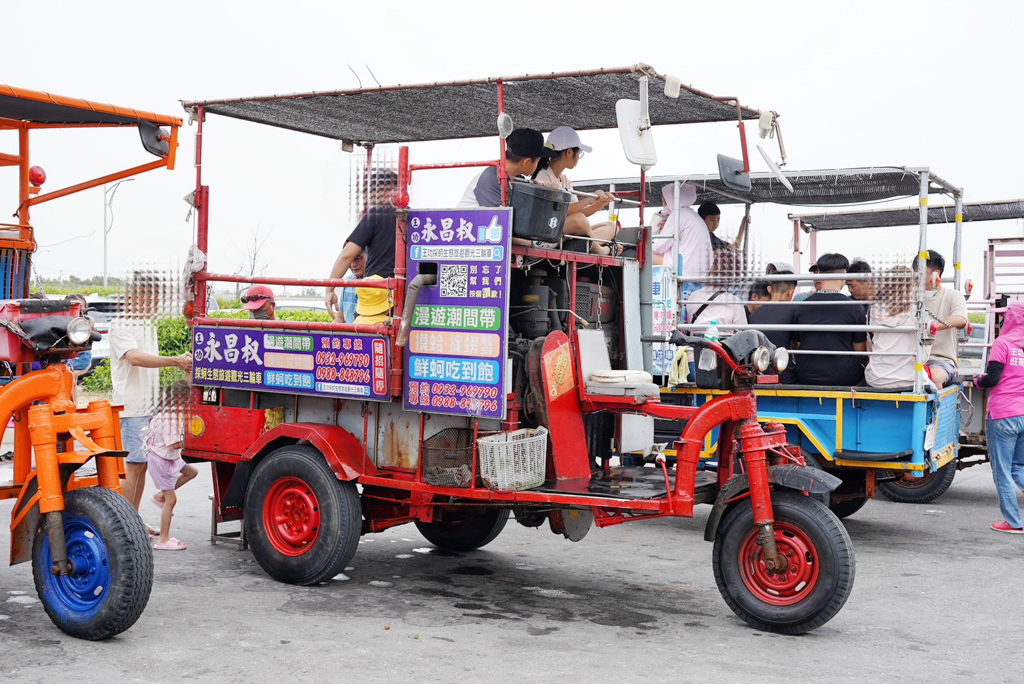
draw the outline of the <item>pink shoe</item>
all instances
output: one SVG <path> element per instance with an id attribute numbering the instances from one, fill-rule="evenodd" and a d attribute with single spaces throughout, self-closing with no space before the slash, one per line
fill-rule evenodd
<path id="1" fill-rule="evenodd" d="M 991 530 L 1013 534 L 1024 534 L 1024 529 L 1011 527 L 1008 523 L 1003 521 L 991 524 Z"/>

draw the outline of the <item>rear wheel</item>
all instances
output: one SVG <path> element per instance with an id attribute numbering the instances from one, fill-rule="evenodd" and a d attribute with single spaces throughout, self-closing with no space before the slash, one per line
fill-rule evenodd
<path id="1" fill-rule="evenodd" d="M 154 567 L 152 550 L 141 518 L 126 499 L 111 489 L 91 487 L 66 492 L 63 519 L 67 555 L 73 566 L 73 572 L 65 577 L 51 574 L 52 560 L 49 536 L 41 523 L 37 529 L 33 544 L 33 573 L 37 593 L 48 615 L 55 625 L 70 636 L 91 640 L 106 639 L 125 631 L 137 621 L 148 602 L 152 588 Z"/>
<path id="2" fill-rule="evenodd" d="M 310 446 L 290 445 L 276 450 L 265 457 L 256 468 L 248 487 L 245 504 L 246 535 L 258 563 L 274 579 L 291 584 L 312 585 L 333 577 L 343 569 L 355 553 L 361 532 L 361 514 L 358 491 L 353 483 L 339 481 L 320 453 Z"/>
<path id="3" fill-rule="evenodd" d="M 416 526 L 424 537 L 431 543 L 440 548 L 453 551 L 471 551 L 482 547 L 494 540 L 504 528 L 509 516 L 509 509 L 462 507 L 439 511 L 440 519 L 432 523 L 415 522 Z"/>
<path id="4" fill-rule="evenodd" d="M 913 478 L 906 474 L 898 474 L 896 479 L 879 482 L 876 487 L 886 498 L 892 501 L 902 503 L 927 503 L 937 498 L 947 490 L 953 481 L 957 469 L 955 459 L 936 471 L 926 474 L 920 478 Z"/>
<path id="5" fill-rule="evenodd" d="M 758 528 L 754 525 L 752 508 L 747 501 L 734 506 L 722 520 L 714 544 L 713 570 L 721 594 L 733 612 L 749 625 L 764 631 L 789 634 L 802 634 L 821 626 L 834 616 L 845 603 L 852 589 L 855 572 L 854 552 L 847 532 L 837 518 L 823 505 L 805 496 L 787 491 L 773 491 L 772 500 L 775 521 L 774 534 L 779 553 L 788 565 L 780 572 L 769 572 L 765 566 L 763 548 L 757 544 Z"/>
<path id="6" fill-rule="evenodd" d="M 829 508 L 838 518 L 843 519 L 859 511 L 869 500 L 865 497 L 860 498 L 849 499 L 834 503 L 830 501 Z"/>

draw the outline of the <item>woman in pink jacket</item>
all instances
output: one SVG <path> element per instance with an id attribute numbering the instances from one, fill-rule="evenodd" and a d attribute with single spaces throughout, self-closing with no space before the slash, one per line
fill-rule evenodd
<path id="1" fill-rule="evenodd" d="M 991 524 L 992 530 L 1024 535 L 1024 527 L 1017 499 L 1017 489 L 1024 491 L 1024 302 L 1012 302 L 1006 309 L 1000 333 L 991 350 L 985 374 L 973 377 L 975 387 L 990 388 L 988 396 L 986 430 L 990 459 L 1000 507 L 1004 520 Z"/>

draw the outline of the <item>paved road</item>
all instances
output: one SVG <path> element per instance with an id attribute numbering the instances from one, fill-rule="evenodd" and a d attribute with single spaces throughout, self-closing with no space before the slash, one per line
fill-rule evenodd
<path id="1" fill-rule="evenodd" d="M 987 530 L 999 514 L 987 465 L 960 472 L 950 491 L 932 505 L 914 506 L 875 501 L 847 520 L 858 560 L 855 588 L 845 608 L 828 625 L 800 638 L 754 632 L 734 617 L 717 592 L 711 570 L 711 545 L 701 540 L 706 506 L 695 520 L 659 520 L 596 531 L 578 544 L 512 523 L 493 544 L 474 554 L 453 554 L 432 550 L 411 525 L 364 538 L 349 570 L 325 586 L 299 589 L 269 581 L 246 550 L 208 544 L 209 470 L 203 465 L 200 477 L 183 491 L 174 535 L 191 543 L 187 551 L 157 554 L 155 587 L 147 610 L 133 629 L 106 643 L 89 643 L 67 638 L 50 623 L 39 602 L 20 603 L 35 596 L 29 565 L 0 568 L 0 681 L 54 681 L 67 676 L 95 681 L 468 681 L 497 680 L 592 682 L 670 681 L 790 681 L 1021 682 L 1024 644 L 1024 538 Z M 0 525 L 0 548 L 9 548 L 9 530 Z M 0 501 L 0 516 L 8 520 L 12 503 Z M 156 509 L 146 504 L 147 520 L 156 521 Z"/>

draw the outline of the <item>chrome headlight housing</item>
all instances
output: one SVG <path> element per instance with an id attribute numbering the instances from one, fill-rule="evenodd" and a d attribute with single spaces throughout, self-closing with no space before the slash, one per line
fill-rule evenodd
<path id="1" fill-rule="evenodd" d="M 790 355 L 787 349 L 783 347 L 778 347 L 775 352 L 773 362 L 774 360 L 774 366 L 777 372 L 781 373 L 787 368 L 790 360 Z"/>
<path id="2" fill-rule="evenodd" d="M 92 327 L 91 321 L 88 318 L 80 317 L 72 320 L 67 327 L 67 337 L 72 345 L 79 346 L 89 343 L 91 339 Z"/>
<path id="3" fill-rule="evenodd" d="M 767 348 L 763 346 L 759 346 L 753 353 L 751 357 L 751 362 L 756 370 L 759 372 L 764 372 L 769 368 L 771 361 L 771 357 Z"/>

